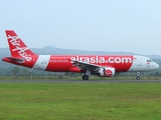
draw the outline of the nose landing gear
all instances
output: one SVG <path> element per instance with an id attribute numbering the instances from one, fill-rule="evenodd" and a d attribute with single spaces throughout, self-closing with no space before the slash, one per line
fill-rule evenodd
<path id="1" fill-rule="evenodd" d="M 140 72 L 137 72 L 137 75 L 136 80 L 140 80 Z"/>
<path id="2" fill-rule="evenodd" d="M 140 76 L 138 76 L 137 75 L 136 80 L 140 80 Z"/>

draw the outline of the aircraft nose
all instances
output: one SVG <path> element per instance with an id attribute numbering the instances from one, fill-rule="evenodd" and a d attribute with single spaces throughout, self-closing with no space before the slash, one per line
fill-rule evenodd
<path id="1" fill-rule="evenodd" d="M 155 63 L 154 66 L 155 69 L 158 69 L 159 68 L 159 64 Z"/>

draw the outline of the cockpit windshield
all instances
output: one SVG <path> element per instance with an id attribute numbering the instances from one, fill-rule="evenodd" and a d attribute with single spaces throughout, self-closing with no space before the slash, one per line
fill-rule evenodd
<path id="1" fill-rule="evenodd" d="M 148 61 L 147 59 L 147 62 L 151 62 L 153 61 L 149 59 Z"/>

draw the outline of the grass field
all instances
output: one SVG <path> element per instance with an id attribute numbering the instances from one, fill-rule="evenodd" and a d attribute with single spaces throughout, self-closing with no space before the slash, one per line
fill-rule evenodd
<path id="1" fill-rule="evenodd" d="M 161 83 L 91 83 L 56 83 L 0 83 L 0 120 L 161 120 Z"/>

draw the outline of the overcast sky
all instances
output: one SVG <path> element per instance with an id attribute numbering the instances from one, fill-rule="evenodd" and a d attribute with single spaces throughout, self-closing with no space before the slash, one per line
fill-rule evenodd
<path id="1" fill-rule="evenodd" d="M 108 51 L 115 52 L 122 51 L 131 52 L 148 55 L 151 54 L 157 54 L 161 55 L 161 0 L 2 0 L 0 4 L 0 48 L 4 48 L 8 47 L 5 34 L 5 29 L 13 29 L 24 41 L 28 47 L 33 48 L 42 48 L 46 46 L 52 46 L 60 48 L 74 49 L 96 51 Z"/>

